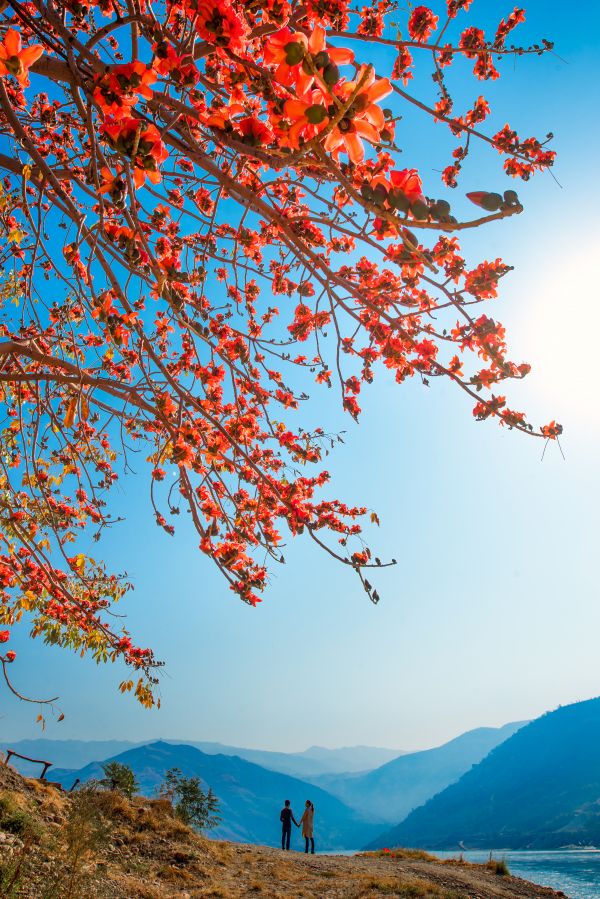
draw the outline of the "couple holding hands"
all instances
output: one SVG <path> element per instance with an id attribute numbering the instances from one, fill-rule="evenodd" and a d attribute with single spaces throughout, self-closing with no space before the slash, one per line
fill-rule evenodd
<path id="1" fill-rule="evenodd" d="M 305 853 L 309 853 L 309 841 L 311 847 L 310 851 L 314 855 L 314 806 L 310 800 L 306 800 L 304 811 L 299 823 L 297 822 L 292 811 L 290 801 L 286 799 L 280 814 L 280 820 L 282 824 L 282 850 L 290 850 L 291 827 L 292 821 L 298 827 L 302 826 L 302 835 L 305 839 Z"/>

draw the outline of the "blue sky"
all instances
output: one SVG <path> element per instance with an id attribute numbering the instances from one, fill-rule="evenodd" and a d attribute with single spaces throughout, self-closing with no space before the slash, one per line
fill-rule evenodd
<path id="1" fill-rule="evenodd" d="M 600 329 L 597 211 L 600 201 L 597 155 L 599 130 L 595 89 L 600 11 L 591 3 L 585 17 L 565 15 L 563 3 L 532 0 L 518 38 L 523 43 L 555 39 L 556 55 L 503 62 L 501 82 L 490 86 L 469 82 L 463 101 L 485 93 L 498 113 L 492 125 L 511 124 L 529 134 L 554 133 L 558 159 L 554 173 L 517 186 L 503 177 L 496 153 L 473 154 L 455 198 L 458 210 L 467 215 L 465 190 L 517 187 L 526 213 L 469 235 L 462 243 L 471 261 L 500 256 L 515 266 L 490 312 L 506 325 L 513 359 L 532 363 L 531 376 L 511 388 L 511 402 L 539 423 L 555 418 L 564 424 L 564 459 L 552 445 L 541 462 L 542 443 L 472 419 L 470 403 L 449 385 L 395 384 L 382 372 L 362 401 L 364 413 L 359 427 L 340 413 L 336 391 L 315 390 L 319 414 L 332 430 L 345 428 L 346 441 L 328 461 L 335 494 L 377 509 L 382 527 L 370 536 L 380 558 L 396 558 L 399 565 L 376 576 L 382 602 L 373 608 L 351 573 L 323 556 L 306 540 L 297 540 L 286 548 L 287 565 L 274 572 L 271 588 L 259 609 L 251 609 L 238 602 L 182 526 L 174 540 L 156 529 L 147 501 L 146 473 L 123 477 L 117 499 L 129 518 L 103 541 L 103 551 L 114 570 L 127 570 L 137 586 L 122 607 L 141 645 L 152 645 L 166 664 L 161 683 L 162 710 L 147 712 L 115 690 L 123 672 L 115 667 L 101 668 L 14 632 L 19 661 L 12 673 L 25 693 L 60 693 L 65 722 L 48 722 L 46 735 L 58 738 L 190 738 L 285 750 L 362 743 L 410 749 L 434 745 L 468 728 L 533 717 L 554 706 L 600 694 L 597 644 L 600 624 L 597 581 L 600 430 L 596 339 Z M 431 130 L 426 152 L 409 115 L 396 131 L 408 165 L 419 164 L 428 192 L 443 196 L 436 173 L 447 164 L 447 143 L 440 128 Z M 12 739 L 39 734 L 34 710 L 1 694 L 0 736 Z M 479 0 L 469 19 L 494 25 L 513 5 Z M 431 96 L 426 78 L 417 84 L 421 97 Z"/>

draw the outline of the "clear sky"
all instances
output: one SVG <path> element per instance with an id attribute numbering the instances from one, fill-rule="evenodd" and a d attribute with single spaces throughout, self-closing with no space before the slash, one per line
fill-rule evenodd
<path id="1" fill-rule="evenodd" d="M 476 154 L 466 167 L 459 190 L 518 188 L 526 213 L 469 235 L 462 243 L 470 261 L 499 256 L 516 268 L 503 282 L 502 298 L 488 310 L 506 325 L 513 359 L 534 366 L 527 380 L 510 388 L 511 406 L 524 409 L 537 424 L 555 418 L 564 424 L 564 461 L 556 446 L 549 446 L 542 462 L 543 443 L 472 419 L 470 403 L 449 385 L 395 384 L 382 372 L 360 402 L 365 410 L 359 427 L 340 413 L 335 391 L 315 390 L 320 416 L 332 430 L 346 428 L 347 440 L 328 461 L 336 495 L 377 509 L 382 527 L 370 536 L 380 558 L 397 558 L 398 566 L 376 575 L 382 602 L 373 608 L 353 576 L 300 538 L 286 548 L 287 565 L 277 570 L 262 605 L 252 610 L 236 600 L 211 564 L 196 550 L 197 538 L 180 526 L 173 540 L 153 525 L 144 471 L 122 478 L 118 500 L 129 516 L 101 545 L 114 570 L 126 570 L 137 586 L 122 606 L 134 635 L 167 663 L 161 681 L 162 710 L 146 711 L 116 692 L 122 669 L 101 668 L 14 632 L 19 661 L 12 672 L 20 688 L 31 694 L 59 693 L 66 718 L 60 725 L 49 720 L 45 736 L 60 738 L 185 738 L 285 750 L 361 743 L 411 749 L 435 745 L 469 728 L 533 717 L 558 705 L 600 694 L 598 554 L 600 419 L 597 339 L 600 332 L 598 122 L 597 69 L 600 46 L 600 8 L 591 2 L 573 11 L 559 0 L 529 0 L 527 22 L 516 34 L 523 45 L 546 37 L 556 42 L 555 55 L 504 62 L 499 84 L 469 84 L 467 98 L 484 92 L 498 113 L 492 124 L 510 123 L 527 134 L 555 133 L 557 183 L 549 174 L 517 186 L 503 177 L 496 153 Z M 441 196 L 438 171 L 447 164 L 447 144 L 440 129 L 430 131 L 431 145 L 417 157 L 410 117 L 396 131 L 408 165 L 419 164 L 427 188 Z M 0 739 L 41 736 L 33 708 L 18 703 L 0 693 Z M 481 0 L 472 4 L 472 21 L 494 25 L 514 4 Z M 417 84 L 422 97 L 430 96 L 427 78 Z"/>

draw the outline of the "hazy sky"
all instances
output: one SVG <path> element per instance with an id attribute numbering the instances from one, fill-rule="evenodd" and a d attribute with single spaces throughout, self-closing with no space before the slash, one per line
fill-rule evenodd
<path id="1" fill-rule="evenodd" d="M 516 186 L 501 174 L 497 153 L 476 154 L 466 167 L 459 190 L 518 188 L 526 213 L 471 234 L 462 243 L 470 261 L 501 256 L 516 269 L 503 283 L 502 298 L 486 310 L 506 325 L 513 359 L 533 364 L 531 376 L 509 391 L 513 407 L 526 409 L 536 424 L 555 418 L 564 424 L 564 462 L 556 446 L 549 446 L 542 462 L 543 443 L 473 420 L 470 402 L 449 385 L 434 382 L 428 390 L 416 382 L 398 387 L 382 372 L 361 402 L 365 410 L 359 427 L 340 414 L 335 391 L 315 390 L 321 418 L 332 430 L 346 428 L 348 441 L 328 461 L 335 494 L 378 510 L 382 528 L 368 535 L 380 558 L 397 558 L 399 565 L 373 577 L 383 600 L 373 608 L 352 575 L 300 538 L 286 548 L 287 566 L 277 570 L 262 605 L 252 610 L 236 600 L 212 565 L 196 550 L 197 538 L 182 527 L 172 540 L 153 525 L 144 472 L 121 480 L 119 503 L 128 507 L 128 520 L 100 544 L 113 570 L 127 570 L 137 587 L 122 606 L 139 644 L 152 646 L 166 665 L 161 683 L 162 710 L 145 711 L 115 690 L 124 672 L 118 667 L 102 668 L 14 633 L 20 663 L 12 668 L 17 685 L 30 694 L 60 693 L 65 722 L 48 722 L 46 735 L 58 738 L 190 738 L 285 750 L 363 743 L 409 749 L 434 745 L 472 727 L 529 718 L 555 706 L 600 694 L 598 555 L 600 427 L 597 338 L 600 332 L 598 126 L 596 89 L 600 12 L 596 4 L 587 4 L 585 17 L 564 14 L 564 3 L 531 0 L 519 43 L 555 39 L 557 55 L 504 62 L 499 84 L 469 84 L 467 96 L 472 100 L 481 92 L 492 100 L 498 127 L 507 120 L 527 134 L 555 133 L 557 184 L 550 174 Z M 410 117 L 396 131 L 408 165 L 419 164 L 429 192 L 442 195 L 437 174 L 447 163 L 447 142 L 439 128 L 432 130 L 429 151 L 416 157 Z M 40 735 L 33 710 L 0 693 L 0 739 Z M 480 0 L 472 4 L 472 21 L 494 24 L 514 3 Z M 429 89 L 426 78 L 417 85 L 423 98 Z"/>

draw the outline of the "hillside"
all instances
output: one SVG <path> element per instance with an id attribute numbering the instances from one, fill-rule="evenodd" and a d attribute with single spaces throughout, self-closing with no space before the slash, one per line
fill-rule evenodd
<path id="1" fill-rule="evenodd" d="M 331 749 L 314 746 L 302 752 L 288 753 L 231 746 L 215 742 L 204 742 L 168 739 L 163 742 L 191 745 L 207 754 L 237 756 L 274 771 L 303 779 L 332 773 L 363 772 L 373 769 L 404 753 L 399 750 L 365 746 L 345 747 Z M 5 751 L 10 748 L 29 757 L 46 759 L 53 762 L 56 767 L 78 769 L 94 761 L 103 760 L 135 747 L 150 744 L 155 740 L 136 742 L 113 740 L 105 741 L 57 740 L 39 738 L 8 742 L 0 742 L 0 750 Z M 14 766 L 26 776 L 37 776 L 37 770 L 28 763 L 15 759 Z"/>
<path id="2" fill-rule="evenodd" d="M 186 776 L 198 776 L 213 789 L 221 803 L 222 822 L 214 832 L 217 837 L 244 842 L 278 845 L 280 832 L 279 813 L 285 799 L 289 798 L 298 818 L 306 799 L 310 798 L 316 807 L 317 840 L 320 849 L 357 848 L 374 838 L 381 829 L 381 823 L 376 824 L 363 818 L 336 798 L 311 784 L 261 767 L 236 757 L 206 754 L 191 746 L 158 742 L 129 750 L 116 756 L 116 760 L 129 766 L 135 773 L 144 796 L 155 796 L 168 768 L 178 767 Z M 100 763 L 93 763 L 78 771 L 51 770 L 50 777 L 69 789 L 77 777 L 83 782 L 103 777 Z M 293 828 L 293 839 L 299 842 L 298 832 Z"/>
<path id="3" fill-rule="evenodd" d="M 600 698 L 560 708 L 537 719 L 516 733 L 458 781 L 411 814 L 399 825 L 375 841 L 372 845 L 407 845 L 454 849 L 461 842 L 468 848 L 554 849 L 570 845 L 600 845 Z"/>
<path id="4" fill-rule="evenodd" d="M 175 818 L 168 802 L 137 798 L 132 804 L 115 793 L 67 795 L 37 781 L 27 780 L 0 763 L 0 891 L 20 899 L 199 899 L 204 896 L 219 899 L 318 897 L 322 899 L 383 899 L 390 896 L 426 899 L 565 899 L 564 895 L 510 876 L 498 876 L 493 867 L 441 862 L 423 854 L 373 855 L 356 857 L 310 856 L 267 848 L 212 841 L 194 833 Z"/>
<path id="5" fill-rule="evenodd" d="M 312 781 L 364 815 L 395 823 L 403 819 L 407 814 L 455 781 L 487 755 L 494 747 L 503 742 L 522 726 L 523 722 L 508 724 L 499 728 L 479 728 L 466 733 L 437 748 L 403 755 L 371 772 L 358 776 L 322 776 Z"/>

